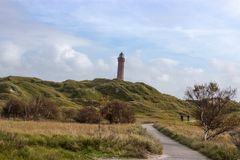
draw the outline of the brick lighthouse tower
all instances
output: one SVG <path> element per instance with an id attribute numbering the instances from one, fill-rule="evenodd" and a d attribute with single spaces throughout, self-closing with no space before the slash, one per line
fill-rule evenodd
<path id="1" fill-rule="evenodd" d="M 125 61 L 124 54 L 121 52 L 118 58 L 118 65 L 117 76 L 117 80 L 124 80 L 124 63 Z"/>

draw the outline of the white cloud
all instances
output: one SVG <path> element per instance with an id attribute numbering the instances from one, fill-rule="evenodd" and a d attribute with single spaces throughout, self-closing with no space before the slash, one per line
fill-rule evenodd
<path id="1" fill-rule="evenodd" d="M 91 68 L 93 65 L 88 56 L 82 53 L 80 53 L 76 51 L 72 48 L 70 46 L 64 45 L 66 46 L 56 46 L 56 53 L 55 62 L 58 64 L 62 64 L 68 66 L 68 68 L 72 68 L 85 69 Z"/>
<path id="2" fill-rule="evenodd" d="M 109 69 L 109 64 L 108 64 L 102 59 L 98 59 L 97 62 L 96 68 L 97 67 L 104 71 L 108 71 Z"/>
<path id="3" fill-rule="evenodd" d="M 235 17 L 239 17 L 240 15 L 240 0 L 220 0 L 221 9 L 227 13 L 231 16 Z"/>
<path id="4" fill-rule="evenodd" d="M 212 59 L 210 62 L 215 69 L 214 73 L 217 81 L 224 87 L 227 87 L 232 86 L 230 87 L 235 88 L 239 89 L 240 87 L 240 65 L 237 63 L 231 61 L 216 59 Z M 238 100 L 240 99 L 238 95 Z"/>
<path id="5" fill-rule="evenodd" d="M 46 79 L 63 80 L 67 78 L 67 75 L 73 78 L 75 73 L 78 75 L 74 78 L 87 77 L 91 77 L 93 73 L 93 62 L 89 58 L 87 54 L 79 52 L 76 48 L 87 47 L 91 47 L 91 41 L 74 36 L 73 36 L 44 25 L 35 22 L 31 20 L 21 12 L 20 8 L 15 4 L 9 1 L 0 1 L 0 6 L 4 9 L 0 11 L 0 49 L 0 75 L 5 76 L 12 74 L 32 76 L 39 76 Z"/>
<path id="6" fill-rule="evenodd" d="M 165 74 L 161 74 L 163 75 L 157 76 L 157 79 L 159 82 L 163 82 L 161 81 L 166 82 L 169 80 L 169 77 L 170 79 L 169 75 Z"/>
<path id="7" fill-rule="evenodd" d="M 166 58 L 157 58 L 153 60 L 152 61 L 153 64 L 158 64 L 156 65 L 163 66 L 161 65 L 170 67 L 172 66 L 175 66 L 179 63 L 177 61 L 172 59 Z"/>
<path id="8" fill-rule="evenodd" d="M 20 65 L 21 61 L 21 57 L 23 52 L 22 51 L 21 47 L 14 44 L 10 42 L 0 42 L 0 66 L 5 67 L 18 67 Z"/>
<path id="9" fill-rule="evenodd" d="M 187 68 L 182 69 L 185 71 L 183 72 L 185 72 L 192 75 L 198 75 L 204 73 L 204 70 L 201 68 L 195 68 L 189 67 Z"/>
<path id="10" fill-rule="evenodd" d="M 238 69 L 236 64 L 233 62 L 229 62 L 217 59 L 212 59 L 210 62 L 214 67 L 221 71 L 228 72 L 226 73 L 234 74 L 238 73 L 239 69 Z"/>
<path id="11" fill-rule="evenodd" d="M 163 92 L 171 94 L 182 98 L 186 86 L 191 86 L 196 83 L 201 83 L 215 80 L 225 86 L 231 83 L 236 87 L 240 87 L 240 66 L 235 63 L 239 61 L 240 41 L 240 31 L 229 24 L 222 13 L 228 12 L 231 16 L 238 16 L 239 12 L 238 8 L 239 0 L 220 1 L 194 0 L 184 0 L 181 3 L 176 0 L 170 1 L 139 1 L 137 5 L 131 5 L 134 1 L 124 3 L 116 1 L 102 1 L 99 3 L 80 1 L 65 1 L 61 3 L 57 1 L 52 2 L 45 0 L 44 2 L 19 0 L 15 1 L 0 1 L 0 76 L 6 76 L 10 74 L 29 76 L 36 76 L 45 79 L 53 80 L 78 79 L 92 79 L 98 77 L 112 78 L 116 77 L 117 57 L 112 58 L 112 54 L 120 49 L 130 52 L 136 48 L 135 54 L 127 53 L 126 66 L 126 80 L 135 81 L 142 81 L 154 86 Z M 105 56 L 92 55 L 93 50 L 96 55 L 106 51 L 113 53 Z M 81 34 L 93 37 L 93 41 L 79 37 Z M 101 44 L 103 47 L 100 51 L 94 43 Z M 23 12 L 21 7 L 29 9 L 35 11 Z M 17 2 L 22 3 L 26 2 L 27 6 L 23 6 L 19 7 Z M 75 10 L 64 10 L 73 7 L 67 3 L 74 4 Z M 210 59 L 214 59 L 210 62 L 211 66 L 207 63 Z M 220 9 L 213 10 L 216 6 Z M 42 22 L 48 22 L 44 26 Z M 202 64 L 196 64 L 199 60 Z M 37 15 L 26 15 L 32 13 Z M 176 57 L 171 59 L 165 57 Z M 87 53 L 90 49 L 92 53 Z M 159 57 L 154 59 L 149 57 Z M 141 56 L 145 54 L 144 58 Z"/>
<path id="12" fill-rule="evenodd" d="M 138 81 L 140 80 L 157 88 L 162 92 L 177 96 L 182 98 L 185 90 L 187 86 L 191 86 L 197 83 L 206 82 L 210 79 L 205 78 L 209 76 L 207 72 L 206 74 L 202 68 L 186 67 L 182 65 L 177 61 L 173 59 L 165 58 L 158 58 L 157 60 L 153 59 L 147 60 L 143 58 L 140 54 L 136 54 L 138 55 L 133 55 L 129 56 L 126 60 L 126 76 L 127 80 L 134 81 Z"/>

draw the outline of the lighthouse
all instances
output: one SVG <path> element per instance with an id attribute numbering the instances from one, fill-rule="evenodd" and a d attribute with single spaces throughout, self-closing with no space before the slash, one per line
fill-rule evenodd
<path id="1" fill-rule="evenodd" d="M 118 64 L 117 75 L 117 80 L 124 80 L 124 64 L 125 60 L 124 55 L 122 52 L 119 54 L 118 60 Z"/>

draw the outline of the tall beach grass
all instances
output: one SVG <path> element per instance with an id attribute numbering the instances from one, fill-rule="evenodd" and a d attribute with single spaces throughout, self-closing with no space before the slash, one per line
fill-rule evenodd
<path id="1" fill-rule="evenodd" d="M 240 152 L 237 148 L 232 142 L 230 136 L 227 134 L 218 137 L 213 140 L 208 142 L 204 142 L 202 137 L 203 133 L 203 132 L 199 126 L 194 122 L 184 122 L 173 121 L 169 122 L 159 122 L 154 124 L 154 127 L 158 129 L 159 131 L 177 141 L 191 148 L 200 152 L 210 158 L 214 160 L 239 160 L 240 158 Z"/>
<path id="2" fill-rule="evenodd" d="M 157 154 L 161 154 L 162 148 L 160 144 L 145 133 L 145 131 L 138 125 L 134 124 L 112 125 L 101 125 L 101 133 L 100 135 L 98 125 L 82 124 L 72 123 L 50 122 L 17 121 L 0 120 L 0 159 L 6 160 L 10 159 L 19 160 L 52 160 L 59 159 L 57 160 L 78 159 L 91 159 L 103 157 L 122 157 L 145 158 L 148 153 Z"/>

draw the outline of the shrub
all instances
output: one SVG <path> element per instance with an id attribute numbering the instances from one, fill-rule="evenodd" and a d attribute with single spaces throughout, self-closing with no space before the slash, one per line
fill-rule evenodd
<path id="1" fill-rule="evenodd" d="M 98 112 L 96 108 L 92 107 L 87 107 L 82 109 L 81 109 L 75 118 L 76 121 L 82 123 L 98 123 L 100 121 L 100 117 Z"/>
<path id="2" fill-rule="evenodd" d="M 26 120 L 30 120 L 49 119 L 57 119 L 59 116 L 59 112 L 58 108 L 53 102 L 46 98 L 42 97 L 36 97 L 38 98 L 34 98 L 29 102 L 31 103 L 25 104 L 24 102 L 17 99 L 10 99 L 4 107 L 2 111 L 2 115 L 5 117 L 10 118 L 23 118 Z"/>
<path id="3" fill-rule="evenodd" d="M 131 123 L 135 122 L 135 118 L 133 108 L 128 105 L 125 103 L 119 101 L 115 101 L 111 103 L 110 103 L 107 105 L 102 109 L 102 113 L 103 117 L 111 123 Z"/>
<path id="4" fill-rule="evenodd" d="M 28 109 L 29 112 L 27 113 L 29 118 L 34 120 L 45 119 L 55 119 L 59 118 L 59 112 L 58 107 L 49 99 L 44 97 L 38 96 L 40 97 L 33 98 L 29 104 Z"/>
<path id="5" fill-rule="evenodd" d="M 74 108 L 63 108 L 61 111 L 61 115 L 62 113 L 61 118 L 61 119 L 65 121 L 71 121 L 75 120 L 76 117 L 78 113 L 78 110 Z"/>
<path id="6" fill-rule="evenodd" d="M 3 108 L 2 111 L 2 116 L 9 118 L 24 118 L 26 116 L 26 112 L 27 108 L 26 104 L 21 101 L 17 99 L 10 99 Z"/>

